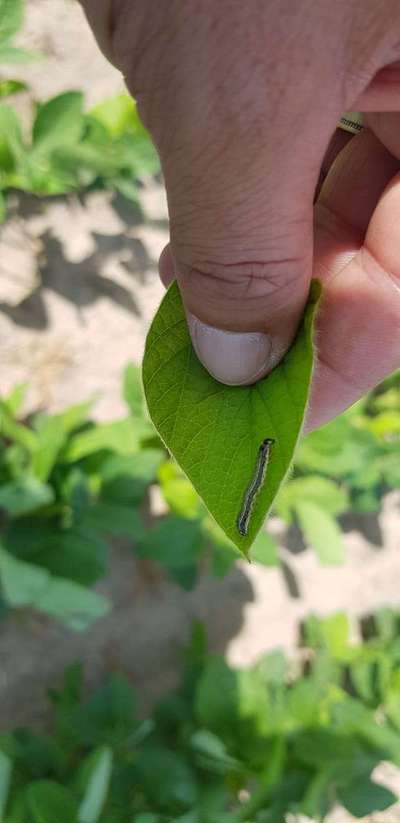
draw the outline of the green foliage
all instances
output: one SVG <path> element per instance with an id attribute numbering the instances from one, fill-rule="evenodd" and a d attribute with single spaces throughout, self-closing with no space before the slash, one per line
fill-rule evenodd
<path id="1" fill-rule="evenodd" d="M 241 554 L 209 514 L 184 472 L 168 457 L 149 420 L 144 405 L 139 370 L 130 364 L 124 372 L 123 389 L 128 415 L 112 423 L 95 423 L 90 417 L 91 403 L 80 403 L 52 416 L 41 412 L 25 420 L 22 413 L 25 390 L 21 385 L 0 400 L 0 576 L 1 618 L 11 609 L 33 609 L 64 622 L 68 627 L 80 631 L 108 612 L 110 604 L 99 594 L 88 589 L 104 577 L 108 569 L 108 539 L 121 536 L 139 558 L 156 564 L 176 583 L 188 591 L 194 587 L 204 563 L 216 577 L 223 577 Z M 301 526 L 305 541 L 313 547 L 322 563 L 335 564 L 344 559 L 340 517 L 351 510 L 378 509 L 381 497 L 390 486 L 400 487 L 395 468 L 400 456 L 399 435 L 390 426 L 383 429 L 381 415 L 395 410 L 400 391 L 398 373 L 339 419 L 307 437 L 299 447 L 296 468 L 277 498 L 276 511 L 287 524 L 295 521 Z M 263 530 L 253 543 L 250 556 L 252 560 L 266 566 L 279 565 L 279 549 L 275 538 Z M 166 514 L 156 519 L 149 516 L 149 491 L 157 483 L 167 508 Z M 352 674 L 367 687 L 363 671 L 360 667 Z M 360 440 L 365 445 L 360 458 L 358 447 Z"/>
<path id="2" fill-rule="evenodd" d="M 82 93 L 78 91 L 67 91 L 37 106 L 30 136 L 24 135 L 16 113 L 7 103 L 0 103 L 0 189 L 6 191 L 12 187 L 40 195 L 56 195 L 96 186 L 114 188 L 137 203 L 138 197 L 137 179 L 154 173 L 158 168 L 158 160 L 149 138 L 139 120 L 134 103 L 128 96 L 122 96 L 104 103 L 91 112 L 85 113 Z M 117 102 L 126 109 L 122 133 L 108 125 L 106 114 L 108 105 L 113 112 Z"/>
<path id="3" fill-rule="evenodd" d="M 147 338 L 143 366 L 144 387 L 151 417 L 162 438 L 191 481 L 211 513 L 228 537 L 246 555 L 263 524 L 276 494 L 290 467 L 301 427 L 307 401 L 313 361 L 313 319 L 320 292 L 318 284 L 313 285 L 302 325 L 293 345 L 281 363 L 265 378 L 252 386 L 236 387 L 222 385 L 211 376 L 199 361 L 192 346 L 178 286 L 175 282 L 167 292 L 154 319 Z M 242 536 L 237 529 L 237 519 L 242 508 L 244 494 L 254 474 L 260 444 L 267 437 L 275 440 L 268 466 L 268 480 L 259 490 L 250 520 L 248 534 Z"/>
<path id="4" fill-rule="evenodd" d="M 293 476 L 281 490 L 275 504 L 276 512 L 288 524 L 297 521 L 301 527 L 307 544 L 312 545 L 322 562 L 330 564 L 340 563 L 343 558 L 343 544 L 339 528 L 335 520 L 345 513 L 351 511 L 357 513 L 378 512 L 383 494 L 390 488 L 400 488 L 400 372 L 396 372 L 373 392 L 330 423 L 307 436 L 298 448 Z"/>
<path id="5" fill-rule="evenodd" d="M 114 674 L 89 698 L 84 693 L 82 667 L 75 665 L 66 671 L 63 686 L 51 694 L 54 718 L 50 737 L 25 728 L 0 736 L 0 807 L 5 823 L 59 822 L 80 823 L 184 823 L 283 823 L 288 813 L 304 814 L 322 822 L 333 805 L 343 805 L 355 818 L 388 808 L 398 799 L 387 787 L 375 781 L 374 768 L 385 759 L 400 767 L 399 725 L 392 717 L 393 706 L 400 701 L 400 657 L 398 639 L 400 617 L 385 609 L 375 615 L 369 639 L 356 645 L 349 641 L 349 624 L 343 613 L 322 620 L 312 615 L 304 626 L 306 668 L 274 650 L 249 669 L 231 669 L 222 658 L 208 655 L 196 627 L 188 650 L 180 688 L 162 698 L 148 718 L 142 721 L 135 712 L 135 694 L 126 678 Z M 353 678 L 357 667 L 365 673 L 359 683 Z"/>
<path id="6" fill-rule="evenodd" d="M 139 511 L 149 486 L 155 479 L 158 468 L 165 458 L 164 449 L 154 441 L 153 430 L 141 409 L 135 420 L 132 415 L 110 424 L 95 424 L 88 416 L 92 404 L 81 404 L 54 415 L 39 413 L 26 422 L 21 416 L 25 388 L 19 386 L 0 402 L 0 587 L 4 604 L 10 608 L 33 609 L 60 620 L 73 630 L 82 630 L 107 613 L 110 605 L 105 597 L 87 588 L 106 575 L 108 547 L 104 535 L 124 535 L 132 542 L 141 538 L 144 530 Z"/>
<path id="7" fill-rule="evenodd" d="M 90 417 L 92 403 L 81 403 L 54 415 L 41 412 L 24 420 L 22 412 L 26 387 L 20 385 L 0 401 L 0 572 L 1 618 L 7 609 L 30 609 L 63 622 L 70 629 L 81 632 L 109 611 L 110 604 L 103 596 L 89 588 L 104 577 L 108 570 L 108 539 L 121 536 L 138 557 L 156 563 L 172 580 L 185 589 L 193 589 L 206 555 L 216 577 L 225 575 L 238 555 L 231 543 L 211 519 L 189 482 L 167 456 L 147 416 L 144 404 L 139 370 L 130 363 L 124 372 L 123 391 L 128 409 L 127 417 L 110 423 L 95 423 Z M 148 510 L 149 489 L 158 480 L 169 510 L 165 516 L 151 522 Z M 276 547 L 271 538 L 261 535 L 258 544 L 258 562 L 269 564 L 276 559 Z"/>
<path id="8" fill-rule="evenodd" d="M 4 196 L 9 189 L 18 189 L 40 195 L 57 195 L 92 187 L 109 187 L 138 204 L 138 179 L 156 173 L 159 167 L 158 157 L 147 133 L 138 117 L 135 105 L 128 95 L 120 95 L 105 101 L 90 111 L 85 111 L 83 95 L 80 91 L 70 90 L 37 105 L 30 130 L 25 130 L 12 106 L 4 102 L 0 103 L 0 217 L 4 219 L 7 211 Z M 24 0 L 0 0 L 0 64 L 25 62 L 36 58 L 24 50 L 13 45 L 13 39 L 22 27 L 24 12 Z M 17 79 L 0 78 L 0 99 L 28 90 L 27 84 Z"/>
<path id="9" fill-rule="evenodd" d="M 0 64 L 10 63 L 15 64 L 27 62 L 35 58 L 30 53 L 13 45 L 14 36 L 18 34 L 22 26 L 24 17 L 24 0 L 0 0 Z M 20 89 L 11 88 L 10 94 Z"/>

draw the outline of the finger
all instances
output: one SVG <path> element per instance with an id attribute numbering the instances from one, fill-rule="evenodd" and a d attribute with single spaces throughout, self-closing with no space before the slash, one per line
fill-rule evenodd
<path id="1" fill-rule="evenodd" d="M 400 159 L 400 112 L 380 113 L 372 113 L 364 115 L 364 121 L 393 156 Z"/>
<path id="2" fill-rule="evenodd" d="M 248 144 L 248 135 L 240 147 L 240 140 L 224 148 L 222 156 L 215 167 L 215 154 L 220 154 L 221 146 L 213 147 L 209 158 L 207 149 L 200 170 L 190 172 L 188 165 L 194 168 L 195 160 L 164 168 L 170 208 L 171 246 L 169 255 L 164 256 L 161 265 L 164 279 L 178 278 L 194 346 L 199 357 L 213 376 L 226 384 L 242 384 L 254 382 L 274 367 L 292 342 L 307 298 L 312 267 L 312 201 L 319 169 L 316 156 L 310 157 L 309 140 L 305 140 L 298 152 L 293 152 L 293 136 L 286 138 L 286 150 L 265 140 L 265 145 Z M 250 155 L 245 166 L 239 157 L 244 154 Z M 284 178 L 275 166 L 286 169 Z"/>
<path id="3" fill-rule="evenodd" d="M 324 185 L 316 208 L 315 259 L 314 274 L 324 282 L 324 297 L 317 330 L 318 356 L 306 426 L 306 431 L 317 427 L 345 409 L 397 367 L 400 361 L 400 236 L 398 230 L 400 218 L 400 194 L 399 163 L 371 132 L 366 131 L 353 139 L 338 157 Z"/>

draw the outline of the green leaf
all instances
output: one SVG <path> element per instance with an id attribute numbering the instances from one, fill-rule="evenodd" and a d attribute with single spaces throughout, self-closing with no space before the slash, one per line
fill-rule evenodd
<path id="1" fill-rule="evenodd" d="M 17 517 L 26 514 L 54 502 L 54 493 L 51 487 L 42 483 L 34 478 L 27 477 L 4 485 L 0 487 L 0 508 L 5 509 L 11 517 Z"/>
<path id="2" fill-rule="evenodd" d="M 210 512 L 229 537 L 244 553 L 248 552 L 289 469 L 302 424 L 307 402 L 313 362 L 312 332 L 314 316 L 320 292 L 319 284 L 314 284 L 302 326 L 290 351 L 270 375 L 252 386 L 232 387 L 223 385 L 212 378 L 196 357 L 191 342 L 178 286 L 175 282 L 167 292 L 156 315 L 147 338 L 143 367 L 144 389 L 151 417 L 162 438 L 201 496 Z M 244 494 L 254 475 L 260 443 L 268 436 L 275 439 L 265 481 L 256 498 L 247 536 L 239 535 L 236 522 L 243 505 Z"/>
<path id="3" fill-rule="evenodd" d="M 57 420 L 65 433 L 66 434 L 70 434 L 74 429 L 78 428 L 88 421 L 88 416 L 94 402 L 90 400 L 70 406 L 64 411 L 52 416 L 52 419 Z"/>
<path id="4" fill-rule="evenodd" d="M 20 411 L 25 399 L 28 387 L 27 383 L 21 383 L 16 385 L 8 395 L 4 399 L 3 397 L 3 402 L 7 408 L 11 416 L 15 417 Z"/>
<path id="5" fill-rule="evenodd" d="M 15 776 L 23 774 L 26 780 L 40 779 L 45 776 L 54 775 L 61 776 L 65 769 L 65 760 L 63 751 L 54 739 L 45 735 L 36 733 L 26 728 L 18 728 L 12 734 L 12 748 L 5 751 L 13 760 Z"/>
<path id="6" fill-rule="evenodd" d="M 28 453 L 32 454 L 37 449 L 38 441 L 36 434 L 28 428 L 28 427 L 18 423 L 14 418 L 13 414 L 7 406 L 7 401 L 0 400 L 0 434 L 8 438 L 18 444 L 24 447 Z M 1 110 L 1 103 L 0 105 L 0 112 Z"/>
<path id="7" fill-rule="evenodd" d="M 154 779 L 157 774 L 157 793 L 156 804 L 162 809 L 178 811 L 185 808 L 189 808 L 195 804 L 197 799 L 197 787 L 195 776 L 189 763 L 181 754 L 169 749 L 153 745 L 149 745 L 144 749 L 136 767 L 137 779 L 149 801 L 154 803 Z"/>
<path id="8" fill-rule="evenodd" d="M 87 507 L 82 518 L 80 525 L 86 528 L 90 528 L 98 532 L 105 534 L 138 538 L 142 536 L 144 529 L 138 512 L 131 506 L 125 506 L 107 502 L 100 502 Z"/>
<path id="9" fill-rule="evenodd" d="M 121 477 L 129 478 L 133 486 L 140 488 L 140 494 L 145 487 L 156 479 L 157 471 L 160 465 L 165 458 L 165 453 L 160 449 L 146 449 L 131 455 L 114 455 L 110 456 L 102 463 L 101 470 L 101 475 L 104 482 L 106 484 Z"/>
<path id="10" fill-rule="evenodd" d="M 24 14 L 24 4 L 23 0 L 0 0 L 0 43 L 3 43 L 9 40 L 16 35 L 22 26 Z"/>
<path id="11" fill-rule="evenodd" d="M 23 49 L 7 45 L 0 46 L 0 64 L 24 64 L 35 61 L 40 57 L 36 54 Z"/>
<path id="12" fill-rule="evenodd" d="M 199 766 L 217 774 L 224 774 L 238 770 L 239 765 L 238 761 L 230 756 L 224 743 L 221 739 L 206 729 L 200 729 L 193 734 L 190 740 L 190 747 L 196 755 L 196 759 Z"/>
<path id="13" fill-rule="evenodd" d="M 12 606 L 17 607 L 29 606 L 39 600 L 48 587 L 50 580 L 50 576 L 47 571 L 38 567 L 16 559 L 12 555 L 0 548 L 0 581 L 4 596 L 7 603 Z"/>
<path id="14" fill-rule="evenodd" d="M 90 110 L 90 115 L 101 123 L 112 137 L 117 137 L 121 135 L 128 129 L 134 129 L 138 121 L 138 117 L 135 104 L 132 98 L 126 94 L 122 94 L 105 100 Z"/>
<path id="15" fill-rule="evenodd" d="M 62 715 L 62 733 L 70 740 L 79 745 L 90 746 L 117 746 L 131 734 L 135 726 L 134 711 L 134 693 L 128 682 L 122 676 L 116 675 L 111 677 L 101 688 L 97 690 L 85 704 L 73 708 Z"/>
<path id="16" fill-rule="evenodd" d="M 29 786 L 26 792 L 26 796 L 29 809 L 33 823 L 78 823 L 77 812 L 77 806 L 72 794 L 59 784 L 49 780 L 42 780 L 34 783 Z"/>
<path id="17" fill-rule="evenodd" d="M 16 80 L 9 79 L 0 81 L 0 98 L 19 93 L 28 90 L 28 85 L 20 81 Z"/>
<path id="18" fill-rule="evenodd" d="M 335 420 L 308 435 L 301 443 L 296 458 L 296 465 L 307 471 L 316 471 L 332 477 L 344 478 L 356 475 L 362 475 L 369 463 L 376 453 L 376 444 L 373 437 L 368 432 L 355 429 L 352 423 L 352 408 Z"/>
<path id="19" fill-rule="evenodd" d="M 130 418 L 115 421 L 115 422 L 96 425 L 86 431 L 73 435 L 63 455 L 65 460 L 69 462 L 73 462 L 81 459 L 98 451 L 105 450 L 113 451 L 122 455 L 133 454 L 138 450 L 141 438 L 144 428 Z"/>
<path id="20" fill-rule="evenodd" d="M 289 479 L 285 486 L 281 489 L 277 497 L 275 504 L 278 515 L 286 522 L 291 522 L 292 518 L 292 513 L 298 503 L 307 502 L 311 502 L 326 510 L 327 514 L 338 515 L 350 508 L 350 503 L 347 491 L 336 483 L 324 477 L 310 475 L 305 477 L 298 477 L 293 479 Z"/>
<path id="21" fill-rule="evenodd" d="M 58 148 L 79 142 L 83 129 L 83 96 L 81 92 L 69 91 L 61 94 L 40 105 L 33 126 L 33 146 L 35 152 L 49 153 Z"/>
<path id="22" fill-rule="evenodd" d="M 49 696 L 54 706 L 57 715 L 73 709 L 80 703 L 82 697 L 84 684 L 84 679 L 83 664 L 80 662 L 75 662 L 66 668 L 64 672 L 61 688 L 49 690 Z"/>
<path id="23" fill-rule="evenodd" d="M 40 425 L 35 426 L 38 437 L 37 447 L 33 455 L 32 464 L 32 469 L 35 475 L 39 480 L 43 481 L 47 480 L 57 460 L 57 458 L 66 440 L 66 436 L 62 423 L 56 416 L 52 417 L 47 415 L 40 418 Z"/>
<path id="24" fill-rule="evenodd" d="M 335 520 L 323 509 L 319 505 L 312 502 L 303 501 L 296 504 L 295 508 L 299 521 L 301 527 L 307 540 L 315 551 L 321 563 L 325 565 L 338 565 L 343 563 L 345 554 L 343 540 L 341 532 Z"/>
<path id="25" fill-rule="evenodd" d="M 146 532 L 136 545 L 136 552 L 141 557 L 147 557 L 158 563 L 169 572 L 174 579 L 184 588 L 191 589 L 195 583 L 196 577 L 197 563 L 202 546 L 202 534 L 198 522 L 172 516 L 166 518 L 157 526 Z"/>
<path id="26" fill-rule="evenodd" d="M 187 518 L 198 518 L 204 511 L 204 507 L 197 493 L 189 481 L 176 463 L 169 461 L 160 466 L 158 476 L 161 490 L 165 500 L 170 508 L 174 513 Z"/>
<path id="27" fill-rule="evenodd" d="M 105 804 L 109 790 L 113 763 L 113 755 L 112 750 L 108 747 L 104 747 L 92 753 L 83 765 L 83 768 L 86 774 L 86 789 L 84 797 L 80 806 L 78 815 L 79 823 L 98 823 Z"/>
<path id="28" fill-rule="evenodd" d="M 356 817 L 362 817 L 373 812 L 382 811 L 388 808 L 398 800 L 397 796 L 391 791 L 385 787 L 374 782 L 366 778 L 358 778 L 353 782 L 349 782 L 347 785 L 339 786 L 337 790 L 338 794 L 338 799 L 349 812 Z"/>
<path id="29" fill-rule="evenodd" d="M 53 577 L 43 568 L 17 559 L 0 547 L 0 580 L 6 602 L 15 607 L 22 607 L 31 606 L 42 612 L 59 619 L 72 630 L 81 631 L 87 628 L 96 620 L 106 615 L 110 608 L 109 601 L 103 596 L 69 580 Z"/>
<path id="30" fill-rule="evenodd" d="M 0 224 L 1 224 L 5 221 L 7 214 L 7 206 L 6 199 L 3 193 L 3 192 L 0 191 Z"/>
<path id="31" fill-rule="evenodd" d="M 279 557 L 279 548 L 274 538 L 265 531 L 261 531 L 257 536 L 251 548 L 250 555 L 250 559 L 262 565 L 269 566 L 278 566 L 280 562 Z"/>
<path id="32" fill-rule="evenodd" d="M 342 662 L 346 662 L 350 659 L 351 651 L 351 647 L 349 643 L 350 629 L 348 618 L 344 612 L 339 612 L 321 620 L 313 615 L 305 621 L 304 632 L 307 645 L 314 649 L 326 649 L 331 657 Z"/>
<path id="33" fill-rule="evenodd" d="M 365 703 L 372 703 L 376 700 L 375 677 L 375 669 L 373 662 L 363 659 L 353 661 L 350 666 L 350 677 L 356 693 L 360 696 Z"/>
<path id="34" fill-rule="evenodd" d="M 212 657 L 208 662 L 196 686 L 195 711 L 200 724 L 212 731 L 226 741 L 235 733 L 235 721 L 238 711 L 239 691 L 238 674 L 232 670 L 222 658 Z"/>
<path id="35" fill-rule="evenodd" d="M 31 561 L 46 568 L 52 575 L 70 580 L 83 585 L 91 585 L 107 574 L 108 545 L 88 528 L 85 521 L 77 527 L 63 531 L 59 529 L 54 530 L 53 534 L 44 534 L 42 539 L 37 548 L 30 556 Z"/>
<path id="36" fill-rule="evenodd" d="M 60 620 L 71 630 L 80 632 L 86 630 L 97 620 L 107 615 L 110 610 L 110 603 L 103 595 L 92 591 L 72 581 L 62 579 L 53 578 L 47 587 L 35 601 L 34 605 L 40 611 Z"/>
<path id="37" fill-rule="evenodd" d="M 121 175 L 115 181 L 118 189 L 129 198 L 134 199 L 134 189 L 127 190 L 127 186 L 131 178 L 141 178 L 155 174 L 159 169 L 160 164 L 158 155 L 149 135 L 141 125 L 141 132 L 137 130 L 134 134 L 126 133 L 116 140 L 114 146 L 120 160 L 120 165 L 125 175 Z"/>
<path id="38" fill-rule="evenodd" d="M 144 398 L 141 380 L 141 373 L 140 368 L 132 363 L 129 363 L 124 371 L 123 380 L 123 397 L 133 417 L 143 418 L 144 414 Z"/>
<path id="39" fill-rule="evenodd" d="M 9 793 L 12 769 L 12 762 L 8 756 L 0 750 L 0 821 L 3 820 Z"/>

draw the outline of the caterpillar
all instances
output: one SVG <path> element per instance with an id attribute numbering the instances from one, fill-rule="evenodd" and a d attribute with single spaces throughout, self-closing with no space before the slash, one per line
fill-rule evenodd
<path id="1" fill-rule="evenodd" d="M 237 528 L 241 536 L 246 536 L 248 531 L 249 523 L 255 498 L 264 482 L 270 454 L 271 448 L 275 441 L 273 438 L 267 438 L 262 441 L 258 451 L 257 460 L 254 475 L 244 495 L 242 508 L 237 519 Z"/>

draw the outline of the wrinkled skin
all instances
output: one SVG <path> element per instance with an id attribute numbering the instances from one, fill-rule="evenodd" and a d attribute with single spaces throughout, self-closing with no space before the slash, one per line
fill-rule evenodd
<path id="1" fill-rule="evenodd" d="M 318 357 L 307 424 L 310 430 L 337 414 L 400 365 L 400 54 L 400 2 L 394 0 L 262 0 L 197 0 L 82 0 L 85 10 L 103 51 L 121 71 L 160 152 L 169 205 L 171 240 L 160 259 L 160 273 L 165 283 L 177 276 L 186 309 L 207 323 L 220 329 L 267 332 L 285 349 L 289 346 L 302 314 L 311 276 L 319 277 L 325 284 L 325 296 L 318 326 Z M 334 134 L 339 117 L 347 110 L 366 112 L 367 130 L 348 141 L 343 132 Z M 324 178 L 317 203 L 312 207 L 317 183 Z"/>

